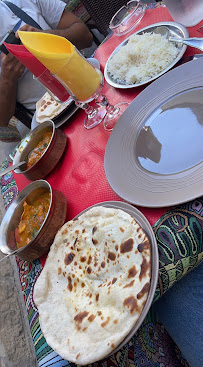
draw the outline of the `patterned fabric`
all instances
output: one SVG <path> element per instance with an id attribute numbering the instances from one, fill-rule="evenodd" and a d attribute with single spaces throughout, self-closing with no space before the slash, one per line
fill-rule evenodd
<path id="1" fill-rule="evenodd" d="M 1 191 L 4 203 L 5 209 L 6 210 L 7 210 L 12 201 L 13 201 L 18 194 L 18 189 L 14 180 L 12 172 L 10 172 L 0 178 Z M 2 163 L 0 167 L 0 171 L 8 167 L 8 160 L 6 160 L 6 161 Z"/>
<path id="2" fill-rule="evenodd" d="M 159 284 L 156 290 L 154 302 L 173 285 L 177 281 L 187 274 L 190 270 L 198 265 L 203 259 L 203 197 L 174 208 L 161 217 L 154 227 L 154 230 L 159 250 L 159 261 L 160 265 L 159 270 Z"/>
<path id="3" fill-rule="evenodd" d="M 7 142 L 17 142 L 21 140 L 21 136 L 17 128 L 17 124 L 18 120 L 14 117 L 12 117 L 9 122 L 8 126 L 6 127 L 0 127 L 0 141 Z"/>
<path id="4" fill-rule="evenodd" d="M 177 281 L 201 262 L 203 258 L 203 197 L 184 204 L 172 208 L 160 218 L 153 227 L 158 246 L 160 263 L 159 280 L 154 298 L 154 302 Z M 189 367 L 188 363 L 182 356 L 180 351 L 171 338 L 163 326 L 155 321 L 155 317 L 151 309 L 142 325 L 130 341 L 118 352 L 113 355 L 109 358 L 88 366 L 91 367 L 179 367 L 183 366 Z M 32 262 L 23 261 L 16 257 L 22 289 L 24 296 L 33 341 L 39 366 L 42 367 L 50 366 L 55 367 L 76 367 L 76 365 L 64 360 L 49 347 L 41 331 L 38 312 L 33 299 L 33 292 L 35 283 L 42 269 L 41 260 L 36 260 Z M 6 210 L 19 191 L 18 190 L 11 172 L 1 178 L 1 189 Z M 1 169 L 8 167 L 8 161 L 2 164 Z"/>
<path id="5" fill-rule="evenodd" d="M 5 142 L 17 142 L 21 140 L 21 136 L 17 128 L 9 127 L 0 127 L 0 141 Z"/>

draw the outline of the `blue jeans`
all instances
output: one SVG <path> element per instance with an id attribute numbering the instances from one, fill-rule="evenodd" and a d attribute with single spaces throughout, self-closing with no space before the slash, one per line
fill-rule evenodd
<path id="1" fill-rule="evenodd" d="M 203 367 L 203 262 L 199 266 L 194 269 L 186 276 L 169 289 L 153 306 L 157 316 L 158 322 L 162 323 L 181 351 L 185 359 L 187 360 L 191 367 Z"/>

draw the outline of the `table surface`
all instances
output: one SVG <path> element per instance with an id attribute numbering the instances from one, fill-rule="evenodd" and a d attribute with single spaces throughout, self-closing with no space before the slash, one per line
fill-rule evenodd
<path id="1" fill-rule="evenodd" d="M 85 115 L 85 111 L 79 110 L 66 124 L 61 127 L 67 137 L 67 148 L 64 156 L 57 168 L 46 178 L 53 188 L 60 190 L 64 193 L 68 201 L 68 207 L 67 220 L 69 220 L 86 208 L 99 202 L 113 200 L 122 200 L 112 190 L 106 178 L 104 170 L 104 155 L 106 146 L 110 133 L 104 130 L 102 123 L 96 127 L 90 130 L 86 130 L 83 126 Z M 113 104 L 123 101 L 131 102 L 146 86 L 124 90 L 113 88 L 105 81 L 102 92 L 106 95 L 109 101 Z M 95 54 L 100 63 L 102 73 L 106 62 L 111 53 L 129 34 L 125 36 L 119 37 L 113 35 L 99 47 Z M 162 21 L 173 21 L 165 6 L 154 9 L 148 9 L 141 23 L 136 29 L 136 31 L 148 25 Z M 152 209 L 146 208 L 139 208 L 147 218 L 152 226 L 167 209 L 161 208 Z M 20 192 L 26 185 L 30 182 L 22 175 L 13 174 Z M 198 36 L 197 28 L 201 25 L 199 25 L 188 29 L 191 36 Z M 189 55 L 202 52 L 188 47 L 184 56 Z"/>
<path id="2" fill-rule="evenodd" d="M 65 154 L 63 158 L 55 170 L 45 179 L 51 184 L 52 188 L 62 191 L 67 199 L 68 208 L 66 221 L 77 215 L 83 210 L 96 203 L 104 201 L 122 200 L 112 190 L 105 176 L 104 167 L 104 157 L 105 149 L 110 133 L 104 130 L 102 123 L 93 129 L 87 131 L 83 125 L 85 115 L 84 111 L 80 110 L 61 127 L 67 137 L 67 146 Z M 39 260 L 30 264 L 18 259 L 19 270 L 28 313 L 28 316 L 39 365 L 48 366 L 52 357 L 54 361 L 53 366 L 71 366 L 68 362 L 63 360 L 56 356 L 43 339 L 39 325 L 38 314 L 32 298 L 30 299 L 35 281 L 41 270 L 45 260 L 46 255 Z M 199 210 L 200 201 L 203 205 L 202 199 L 188 203 L 176 208 L 144 208 L 138 208 L 143 213 L 154 228 L 155 234 L 159 237 L 161 225 L 165 226 L 166 220 L 169 227 L 171 218 L 176 215 L 177 209 L 181 213 L 185 215 L 185 223 L 194 214 L 202 230 L 203 227 L 203 209 Z M 157 289 L 157 298 L 173 284 L 176 279 L 173 270 L 178 268 L 182 269 L 182 275 L 186 274 L 190 269 L 191 257 L 195 255 L 194 267 L 202 260 L 203 251 L 201 247 L 195 254 L 190 252 L 187 247 L 188 256 L 177 256 L 173 253 L 173 261 L 166 262 L 164 251 L 160 254 L 160 285 Z M 145 86 L 128 90 L 121 90 L 113 88 L 105 82 L 102 92 L 106 95 L 110 102 L 114 104 L 121 101 L 132 101 L 145 87 Z M 95 57 L 99 60 L 102 72 L 109 56 L 118 44 L 122 42 L 124 37 L 117 37 L 113 35 L 102 44 L 95 53 Z M 136 30 L 161 21 L 173 21 L 165 6 L 154 9 L 147 9 L 146 13 L 141 23 Z M 13 174 L 19 192 L 30 182 L 22 175 Z M 191 36 L 200 36 L 197 31 L 200 25 L 188 29 Z M 130 362 L 130 354 L 134 348 L 130 343 L 121 354 L 127 353 Z M 188 47 L 185 56 L 191 55 L 200 51 Z M 138 343 L 142 351 L 142 343 L 140 337 L 134 338 L 134 344 Z M 112 361 L 101 362 L 101 366 L 111 365 Z M 162 246 L 161 240 L 157 237 L 158 246 Z M 158 360 L 154 357 L 158 364 L 149 364 L 153 366 L 160 366 Z M 177 361 L 170 365 L 177 366 L 181 365 Z M 167 273 L 167 286 L 163 280 Z M 168 345 L 173 342 L 166 338 Z M 130 365 L 135 366 L 132 360 Z M 155 328 L 160 328 L 155 323 Z M 38 333 L 38 340 L 36 334 L 36 329 Z"/>

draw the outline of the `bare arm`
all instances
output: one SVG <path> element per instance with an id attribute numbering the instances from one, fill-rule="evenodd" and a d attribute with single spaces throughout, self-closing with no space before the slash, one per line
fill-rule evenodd
<path id="1" fill-rule="evenodd" d="M 0 126 L 2 127 L 8 125 L 10 118 L 14 115 L 16 104 L 17 85 L 17 81 L 24 71 L 25 67 L 11 54 L 6 55 L 2 53 L 1 56 L 1 64 L 0 87 Z"/>
<path id="2" fill-rule="evenodd" d="M 91 32 L 89 30 L 82 20 L 75 16 L 75 15 L 68 11 L 64 10 L 56 30 L 43 30 L 42 32 L 53 34 L 64 37 L 70 41 L 72 43 L 79 49 L 90 47 L 92 43 L 93 39 Z M 27 31 L 41 31 L 29 25 L 24 25 L 18 30 Z M 16 33 L 16 37 L 19 37 L 17 31 Z"/>
<path id="3" fill-rule="evenodd" d="M 1 59 L 0 91 L 0 126 L 7 126 L 10 119 L 14 114 L 16 105 L 17 86 L 17 82 L 19 78 L 22 74 L 25 68 L 11 53 L 7 55 L 2 54 Z M 85 48 L 91 46 L 92 42 L 92 35 L 91 33 L 83 22 L 73 14 L 65 10 L 64 10 L 59 23 L 56 30 L 47 30 L 42 32 L 52 33 L 66 38 L 72 42 L 78 49 Z M 19 29 L 21 30 L 28 31 L 40 31 L 35 28 L 28 25 L 25 25 Z M 19 37 L 17 33 L 16 31 L 16 36 Z"/>

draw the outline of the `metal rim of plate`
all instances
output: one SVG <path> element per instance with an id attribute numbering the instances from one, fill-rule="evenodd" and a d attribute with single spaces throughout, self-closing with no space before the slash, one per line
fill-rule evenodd
<path id="1" fill-rule="evenodd" d="M 125 89 L 138 87 L 146 84 L 156 79 L 165 73 L 169 70 L 181 59 L 187 48 L 187 46 L 182 44 L 183 45 L 179 47 L 180 50 L 178 55 L 177 56 L 169 66 L 160 73 L 153 77 L 145 81 L 140 83 L 128 84 L 122 84 L 118 82 L 116 82 L 108 71 L 108 63 L 112 56 L 116 54 L 120 49 L 122 46 L 126 45 L 129 39 L 132 35 L 131 35 L 119 45 L 116 48 L 111 54 L 106 63 L 104 71 L 104 76 L 107 82 L 112 86 L 116 88 Z M 156 23 L 148 26 L 139 30 L 132 34 L 140 34 L 152 31 L 161 26 L 165 26 L 169 28 L 169 30 L 173 31 L 173 32 L 177 33 L 177 37 L 184 38 L 185 38 L 189 37 L 189 33 L 186 27 L 179 23 L 173 22 L 159 22 L 161 23 Z"/>
<path id="2" fill-rule="evenodd" d="M 139 328 L 147 315 L 152 303 L 157 285 L 158 280 L 159 268 L 159 259 L 158 248 L 154 233 L 152 228 L 146 217 L 135 207 L 127 203 L 119 201 L 107 201 L 105 202 L 101 202 L 91 206 L 84 210 L 75 217 L 74 220 L 78 218 L 81 215 L 86 212 L 93 207 L 102 206 L 109 208 L 121 209 L 131 215 L 137 222 L 142 228 L 145 232 L 149 239 L 151 244 L 151 281 L 150 288 L 147 300 L 138 320 L 132 329 L 129 333 L 119 345 L 110 354 L 105 357 L 106 358 L 115 353 L 119 351 L 133 336 Z"/>
<path id="3" fill-rule="evenodd" d="M 74 101 L 70 106 L 71 107 L 67 108 L 67 111 L 63 113 L 63 115 L 59 117 L 54 119 L 54 121 L 53 121 L 56 127 L 57 128 L 58 128 L 71 118 L 75 112 L 79 109 L 79 107 L 75 105 Z"/>
<path id="4" fill-rule="evenodd" d="M 108 140 L 105 152 L 104 163 L 105 174 L 110 185 L 117 194 L 126 201 L 133 204 L 145 207 L 165 207 L 180 204 L 202 196 L 203 192 L 203 161 L 185 170 L 167 175 L 155 173 L 145 170 L 139 163 L 135 156 L 135 147 L 138 135 L 150 115 L 166 101 L 173 98 L 179 93 L 186 92 L 191 89 L 203 86 L 203 58 L 199 58 L 177 67 L 153 82 L 142 91 L 134 100 L 121 116 L 113 130 Z"/>

